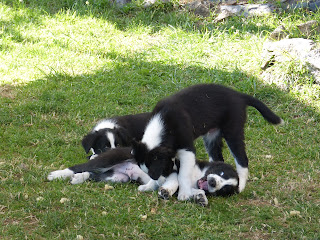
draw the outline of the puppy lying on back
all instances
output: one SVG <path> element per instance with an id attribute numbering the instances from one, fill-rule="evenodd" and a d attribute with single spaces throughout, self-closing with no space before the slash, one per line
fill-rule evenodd
<path id="1" fill-rule="evenodd" d="M 118 116 L 102 120 L 93 128 L 91 132 L 86 135 L 82 140 L 82 144 L 87 154 L 91 149 L 93 156 L 92 154 L 91 159 L 95 157 L 97 153 L 98 154 L 104 152 L 109 149 L 119 147 L 119 146 L 126 147 L 130 146 L 133 139 L 141 140 L 144 132 L 145 127 L 150 118 L 151 113 L 141 113 L 141 114 Z"/>
<path id="2" fill-rule="evenodd" d="M 141 184 L 147 184 L 151 178 L 139 168 L 131 154 L 131 148 L 127 147 L 118 147 L 120 148 L 111 149 L 98 155 L 93 159 L 82 164 L 75 165 L 71 167 L 61 170 L 57 170 L 50 173 L 47 178 L 50 182 L 51 181 L 58 178 L 62 179 L 71 178 L 71 184 L 77 184 L 82 183 L 90 178 L 97 181 L 125 182 L 127 182 L 131 180 L 136 181 Z"/>
<path id="3" fill-rule="evenodd" d="M 62 179 L 71 178 L 71 184 L 78 184 L 90 179 L 98 181 L 124 182 L 135 181 L 143 185 L 139 186 L 139 191 L 151 191 L 158 190 L 159 198 L 168 199 L 178 190 L 178 184 L 177 171 L 179 171 L 179 162 L 171 169 L 176 169 L 171 172 L 167 178 L 159 179 L 154 186 L 148 185 L 151 179 L 148 174 L 141 170 L 134 159 L 131 153 L 131 148 L 127 147 L 119 147 L 102 153 L 98 155 L 93 159 L 85 163 L 76 165 L 62 170 L 57 170 L 50 173 L 47 178 L 51 181 L 58 178 Z M 232 166 L 223 162 L 217 162 L 197 161 L 194 168 L 192 181 L 194 189 L 193 196 L 194 200 L 199 204 L 205 206 L 209 203 L 205 193 L 216 196 L 227 196 L 238 193 L 238 185 L 239 179 L 236 171 Z"/>
<path id="4" fill-rule="evenodd" d="M 212 162 L 196 160 L 196 163 L 193 169 L 191 178 L 192 186 L 192 197 L 195 202 L 203 206 L 207 206 L 208 202 L 206 195 L 219 196 L 226 197 L 235 194 L 239 193 L 239 178 L 236 170 L 230 165 L 221 161 Z M 158 181 L 158 184 L 150 185 L 153 181 L 152 181 L 145 185 L 140 185 L 138 189 L 141 191 L 151 191 L 159 189 L 158 193 L 159 197 L 165 199 L 169 199 L 178 189 L 179 184 L 178 179 L 178 174 L 180 166 L 179 161 L 175 160 L 177 164 L 172 169 L 177 169 L 177 173 L 175 170 L 166 178 L 162 180 L 162 176 Z"/>

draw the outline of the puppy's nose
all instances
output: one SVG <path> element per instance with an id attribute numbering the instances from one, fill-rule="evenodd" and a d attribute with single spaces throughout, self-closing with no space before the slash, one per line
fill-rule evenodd
<path id="1" fill-rule="evenodd" d="M 209 186 L 214 187 L 216 186 L 216 180 L 213 178 L 211 178 L 208 182 Z"/>

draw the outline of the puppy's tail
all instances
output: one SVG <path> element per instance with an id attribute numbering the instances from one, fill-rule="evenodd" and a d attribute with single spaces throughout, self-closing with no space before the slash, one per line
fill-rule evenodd
<path id="1" fill-rule="evenodd" d="M 244 95 L 245 100 L 247 105 L 256 108 L 267 121 L 273 124 L 284 124 L 284 121 L 278 116 L 262 102 L 259 100 L 249 95 Z"/>

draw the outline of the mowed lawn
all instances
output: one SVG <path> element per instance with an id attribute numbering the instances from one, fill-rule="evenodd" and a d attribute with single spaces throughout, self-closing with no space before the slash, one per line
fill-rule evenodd
<path id="1" fill-rule="evenodd" d="M 320 12 L 314 13 L 300 11 L 275 13 L 269 16 L 248 18 L 234 17 L 219 23 L 213 23 L 214 13 L 208 18 L 197 17 L 175 3 L 158 4 L 145 10 L 138 2 L 116 9 L 105 0 L 90 1 L 66 0 L 45 1 L 23 0 L 2 0 L 0 7 L 0 239 L 319 239 L 320 211 L 320 158 L 319 154 L 320 138 L 320 86 L 311 83 L 306 76 L 306 68 L 297 63 L 294 68 L 283 66 L 283 71 L 292 77 L 291 88 L 284 90 L 263 81 L 260 69 L 262 46 L 269 34 L 282 23 L 290 32 L 290 37 L 301 37 L 295 26 L 312 19 L 320 21 Z M 86 161 L 86 155 L 81 145 L 81 139 L 101 118 L 151 111 L 159 99 L 197 83 L 218 83 L 257 97 L 286 121 L 284 126 L 275 126 L 268 124 L 256 109 L 248 108 L 248 118 L 246 126 L 246 144 L 249 161 L 250 176 L 245 190 L 240 194 L 227 198 L 209 197 L 209 206 L 204 208 L 192 202 L 179 202 L 175 196 L 167 202 L 158 198 L 156 192 L 140 193 L 134 183 L 112 184 L 113 190 L 105 190 L 105 183 L 89 182 L 73 186 L 66 180 L 48 182 L 46 178 L 49 172 Z M 198 159 L 209 159 L 200 138 L 196 143 Z M 235 165 L 231 155 L 225 146 L 224 155 L 227 162 Z M 319 35 L 309 37 L 319 44 Z"/>

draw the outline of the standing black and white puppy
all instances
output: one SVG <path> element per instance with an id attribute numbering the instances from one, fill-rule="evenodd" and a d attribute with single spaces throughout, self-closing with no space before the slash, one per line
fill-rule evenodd
<path id="1" fill-rule="evenodd" d="M 239 178 L 239 192 L 243 191 L 245 187 L 248 175 L 248 159 L 245 151 L 244 136 L 244 126 L 246 119 L 246 107 L 251 106 L 256 108 L 266 120 L 273 124 L 279 124 L 284 121 L 270 110 L 264 103 L 253 97 L 216 84 L 202 84 L 189 87 L 177 93 L 158 102 L 153 111 L 151 118 L 146 127 L 141 141 L 133 144 L 133 152 L 136 160 L 142 169 L 155 181 L 168 173 L 168 167 L 172 166 L 172 151 L 180 163 L 180 168 L 178 176 L 179 187 L 178 200 L 186 200 L 192 197 L 193 186 L 192 185 L 192 172 L 194 169 L 196 159 L 193 141 L 200 136 L 208 135 L 205 137 L 213 144 L 219 142 L 222 137 L 226 140 L 228 146 L 235 159 L 236 166 Z M 218 152 L 220 147 L 211 146 L 207 146 L 210 155 L 210 150 Z M 212 160 L 214 160 L 214 156 L 210 156 Z"/>
<path id="2" fill-rule="evenodd" d="M 91 132 L 86 135 L 82 140 L 82 145 L 87 153 L 91 150 L 93 155 L 89 158 L 92 159 L 98 154 L 107 150 L 111 148 L 115 148 L 119 146 L 130 146 L 133 139 L 141 140 L 144 132 L 145 127 L 151 117 L 151 113 L 140 113 L 142 114 L 131 115 L 127 115 L 114 117 L 102 120 L 93 128 Z"/>

